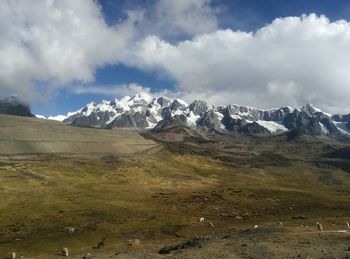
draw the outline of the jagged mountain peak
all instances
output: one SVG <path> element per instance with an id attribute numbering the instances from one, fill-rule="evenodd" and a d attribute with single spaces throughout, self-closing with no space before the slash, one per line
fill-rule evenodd
<path id="1" fill-rule="evenodd" d="M 171 110 L 183 110 L 187 109 L 188 105 L 185 101 L 182 100 L 177 98 L 178 99 L 173 100 L 170 105 Z"/>
<path id="2" fill-rule="evenodd" d="M 157 103 L 163 107 L 171 105 L 170 104 L 171 102 L 172 101 L 164 97 L 158 97 L 157 99 Z"/>
<path id="3" fill-rule="evenodd" d="M 321 109 L 317 108 L 313 105 L 311 103 L 307 103 L 307 104 L 303 106 L 301 110 L 305 111 L 310 114 L 312 115 L 316 113 L 322 113 Z"/>
<path id="4" fill-rule="evenodd" d="M 208 105 L 206 101 L 198 100 L 194 100 L 188 107 L 190 111 L 192 111 L 194 115 L 200 115 L 204 113 L 208 110 L 213 108 L 213 107 Z"/>
<path id="5" fill-rule="evenodd" d="M 132 100 L 136 100 L 134 101 L 140 100 L 144 100 L 148 102 L 149 102 L 153 101 L 154 97 L 152 97 L 149 93 L 145 92 L 138 92 L 135 96 L 130 99 Z"/>

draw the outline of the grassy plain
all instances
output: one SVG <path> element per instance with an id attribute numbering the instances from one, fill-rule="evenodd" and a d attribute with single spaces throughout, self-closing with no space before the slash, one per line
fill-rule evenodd
<path id="1" fill-rule="evenodd" d="M 90 252 L 98 258 L 113 256 L 117 253 L 126 252 L 139 258 L 146 255 L 157 258 L 156 251 L 165 245 L 182 241 L 199 235 L 212 236 L 230 234 L 236 245 L 228 247 L 237 254 L 237 258 L 246 258 L 237 243 L 237 238 L 242 241 L 250 232 L 243 237 L 239 236 L 240 230 L 251 229 L 256 223 L 261 229 L 275 227 L 279 221 L 284 222 L 284 231 L 277 235 L 290 238 L 304 232 L 303 227 L 309 226 L 306 236 L 316 232 L 314 226 L 316 221 L 322 222 L 325 230 L 334 231 L 345 228 L 345 221 L 350 221 L 350 176 L 347 158 L 328 155 L 346 147 L 340 143 L 316 139 L 301 135 L 291 139 L 285 136 L 270 138 L 226 136 L 208 136 L 206 141 L 185 140 L 181 142 L 170 142 L 148 133 L 147 139 L 135 132 L 75 128 L 53 123 L 56 133 L 65 136 L 74 132 L 80 138 L 70 138 L 70 146 L 74 147 L 93 138 L 105 139 L 106 143 L 120 140 L 119 146 L 107 146 L 112 150 L 102 150 L 100 144 L 82 152 L 67 147 L 66 152 L 28 152 L 16 154 L 9 152 L 0 156 L 0 258 L 8 256 L 13 250 L 27 258 L 58 258 L 61 247 L 68 247 L 72 258 L 80 258 L 85 253 Z M 48 138 L 45 134 L 33 135 L 21 141 L 42 141 Z M 273 238 L 274 233 L 257 236 L 255 241 L 264 243 L 266 238 Z M 101 238 L 106 238 L 105 248 L 93 249 Z M 130 246 L 132 239 L 141 239 L 141 249 Z M 346 243 L 350 240 L 348 235 L 331 233 Z M 288 242 L 276 246 L 276 251 L 286 249 L 290 249 Z M 215 227 L 199 222 L 200 216 L 213 223 Z M 63 228 L 75 227 L 74 235 L 68 235 Z M 2 141 L 14 138 L 10 135 L 4 137 L 5 131 L 2 127 Z M 211 243 L 208 248 L 213 250 L 212 246 L 219 248 L 222 244 Z M 183 258 L 192 258 L 189 254 L 183 253 Z M 129 149 L 132 141 L 137 148 Z M 197 253 L 193 258 L 205 256 Z M 18 132 L 17 137 L 25 138 Z M 224 259 L 228 254 L 222 253 Z"/>

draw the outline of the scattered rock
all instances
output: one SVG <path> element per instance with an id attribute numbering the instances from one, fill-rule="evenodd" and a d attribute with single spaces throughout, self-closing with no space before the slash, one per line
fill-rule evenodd
<path id="1" fill-rule="evenodd" d="M 309 218 L 302 216 L 293 216 L 290 218 L 295 219 L 301 219 L 304 220 Z"/>

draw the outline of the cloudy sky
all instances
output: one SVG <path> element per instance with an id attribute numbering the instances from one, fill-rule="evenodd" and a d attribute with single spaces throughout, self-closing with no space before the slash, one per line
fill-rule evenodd
<path id="1" fill-rule="evenodd" d="M 284 105 L 299 106 L 310 103 L 332 113 L 350 113 L 350 2 L 346 0 L 324 0 L 320 1 L 302 0 L 146 0 L 39 0 L 35 1 L 19 0 L 2 0 L 0 5 L 0 97 L 16 95 L 31 104 L 34 113 L 48 115 L 64 114 L 78 109 L 91 101 L 109 100 L 143 91 L 185 100 L 204 99 L 215 105 L 223 105 L 231 103 L 254 106 L 267 109 Z"/>

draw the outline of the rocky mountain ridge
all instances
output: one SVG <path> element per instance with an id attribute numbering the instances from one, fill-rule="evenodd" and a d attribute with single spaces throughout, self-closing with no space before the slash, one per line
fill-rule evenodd
<path id="1" fill-rule="evenodd" d="M 263 110 L 252 107 L 235 105 L 221 106 L 216 106 L 208 105 L 205 101 L 197 100 L 189 104 L 179 99 L 171 100 L 164 97 L 153 97 L 146 93 L 139 93 L 132 97 L 126 96 L 119 100 L 103 101 L 99 104 L 93 102 L 88 104 L 79 110 L 68 114 L 64 120 L 65 123 L 79 126 L 103 128 L 122 128 L 151 129 L 158 131 L 169 129 L 172 123 L 178 127 L 186 127 L 200 131 L 210 131 L 223 132 L 227 131 L 240 134 L 251 134 L 268 135 L 281 133 L 290 130 L 297 130 L 309 134 L 317 136 L 324 136 L 342 140 L 350 139 L 350 114 L 346 115 L 331 115 L 321 111 L 310 104 L 308 104 L 301 108 L 284 107 L 267 110 Z"/>

